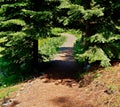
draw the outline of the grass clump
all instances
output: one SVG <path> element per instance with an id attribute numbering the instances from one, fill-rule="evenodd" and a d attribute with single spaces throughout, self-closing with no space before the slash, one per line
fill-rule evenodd
<path id="1" fill-rule="evenodd" d="M 51 33 L 54 35 L 59 35 L 61 33 L 65 32 L 65 30 L 61 28 L 57 27 L 56 28 L 52 28 Z"/>
<path id="2" fill-rule="evenodd" d="M 11 92 L 14 92 L 18 90 L 18 87 L 16 86 L 10 86 L 6 87 L 5 85 L 2 87 L 0 87 L 0 99 L 2 99 L 10 95 Z"/>

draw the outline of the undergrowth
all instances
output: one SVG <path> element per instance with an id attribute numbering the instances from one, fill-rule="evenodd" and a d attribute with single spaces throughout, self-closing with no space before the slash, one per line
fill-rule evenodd
<path id="1" fill-rule="evenodd" d="M 9 97 L 10 93 L 13 92 L 17 91 L 18 89 L 17 85 L 16 87 L 14 86 L 8 86 L 10 87 L 3 86 L 5 87 L 0 87 L 0 99 L 2 99 L 6 97 Z"/>
<path id="2" fill-rule="evenodd" d="M 62 44 L 65 42 L 66 38 L 67 37 L 61 36 L 59 37 L 54 37 L 41 40 L 39 40 L 39 54 L 41 55 L 42 59 L 43 62 L 47 62 L 51 60 L 52 58 L 57 52 Z"/>
<path id="3" fill-rule="evenodd" d="M 39 53 L 41 57 L 42 55 L 42 61 L 45 62 L 49 62 L 53 56 L 55 54 L 56 54 L 59 49 L 60 46 L 64 43 L 66 38 L 63 36 L 59 36 L 55 37 L 42 39 L 39 40 Z M 18 68 L 16 73 L 9 74 L 9 69 L 5 68 L 7 67 L 5 66 L 9 64 L 9 62 L 4 62 L 3 63 L 2 58 L 0 58 L 0 86 L 4 86 L 4 85 L 6 86 L 15 85 L 15 84 L 23 81 L 27 79 L 31 78 L 31 74 L 28 74 L 28 73 L 25 75 L 24 76 Z M 25 72 L 27 72 L 26 70 Z M 13 69 L 14 71 L 14 68 Z"/>
<path id="4" fill-rule="evenodd" d="M 65 32 L 71 34 L 79 39 L 81 39 L 82 35 L 82 32 L 80 30 L 72 29 L 66 29 Z"/>

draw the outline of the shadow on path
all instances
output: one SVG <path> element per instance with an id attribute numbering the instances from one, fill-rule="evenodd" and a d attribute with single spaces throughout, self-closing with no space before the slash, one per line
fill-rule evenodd
<path id="1" fill-rule="evenodd" d="M 50 66 L 49 64 L 47 68 L 45 68 L 45 73 L 46 73 L 48 78 L 57 80 L 58 79 L 75 79 L 77 74 L 78 73 L 80 69 L 79 70 L 79 66 L 75 61 L 73 57 L 73 48 L 71 47 L 61 47 L 59 53 L 56 55 L 55 56 L 51 61 Z"/>
<path id="2" fill-rule="evenodd" d="M 76 78 L 76 74 L 79 72 L 78 67 L 78 66 L 75 62 L 71 61 L 67 62 L 68 61 L 62 61 L 56 60 L 58 61 L 54 61 L 50 64 L 52 65 L 47 69 L 46 67 L 46 71 L 45 71 L 47 75 L 48 78 L 55 79 L 67 79 L 67 78 L 71 79 L 75 79 Z"/>
<path id="3" fill-rule="evenodd" d="M 63 97 L 58 97 L 51 100 L 56 106 L 57 104 L 57 107 L 80 107 L 78 102 L 78 105 L 77 102 L 73 101 L 74 100 L 67 96 L 61 96 Z"/>
<path id="4" fill-rule="evenodd" d="M 44 71 L 48 78 L 53 79 L 74 79 L 78 76 L 76 76 L 80 70 L 80 68 L 76 62 L 75 61 L 73 57 L 73 46 L 76 41 L 77 38 L 73 35 L 67 34 L 61 34 L 65 36 L 66 36 L 66 42 L 60 47 L 59 51 L 53 58 L 48 66 L 44 66 L 46 67 L 45 70 L 46 71 Z"/>

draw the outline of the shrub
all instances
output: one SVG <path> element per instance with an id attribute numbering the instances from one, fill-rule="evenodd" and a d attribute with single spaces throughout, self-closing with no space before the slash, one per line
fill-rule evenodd
<path id="1" fill-rule="evenodd" d="M 64 43 L 65 39 L 65 37 L 63 36 L 59 37 L 55 37 L 49 38 L 45 40 L 42 40 L 45 42 L 41 43 L 43 41 L 39 40 L 39 53 L 42 59 L 41 61 L 46 62 L 50 60 L 53 56 L 55 54 L 56 54 L 59 49 L 60 46 Z"/>

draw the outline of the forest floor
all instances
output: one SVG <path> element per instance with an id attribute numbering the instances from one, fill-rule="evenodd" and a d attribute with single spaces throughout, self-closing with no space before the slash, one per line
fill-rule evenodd
<path id="1" fill-rule="evenodd" d="M 18 91 L 14 92 L 9 96 L 12 100 L 7 102 L 12 105 L 10 107 L 61 107 L 120 107 L 120 63 L 116 62 L 113 63 L 112 67 L 104 68 L 106 69 L 102 68 L 97 69 L 97 65 L 92 67 L 91 68 L 89 72 L 83 73 L 81 74 L 82 70 L 73 59 L 73 45 L 76 39 L 73 35 L 68 34 L 64 34 L 67 38 L 66 42 L 61 47 L 59 52 L 53 59 L 50 66 L 46 66 L 46 68 L 44 68 L 42 72 L 43 72 L 42 76 L 32 79 L 18 85 L 20 87 Z M 79 75 L 81 78 L 78 79 Z M 2 106 L 4 107 L 8 107 L 9 106 Z"/>

